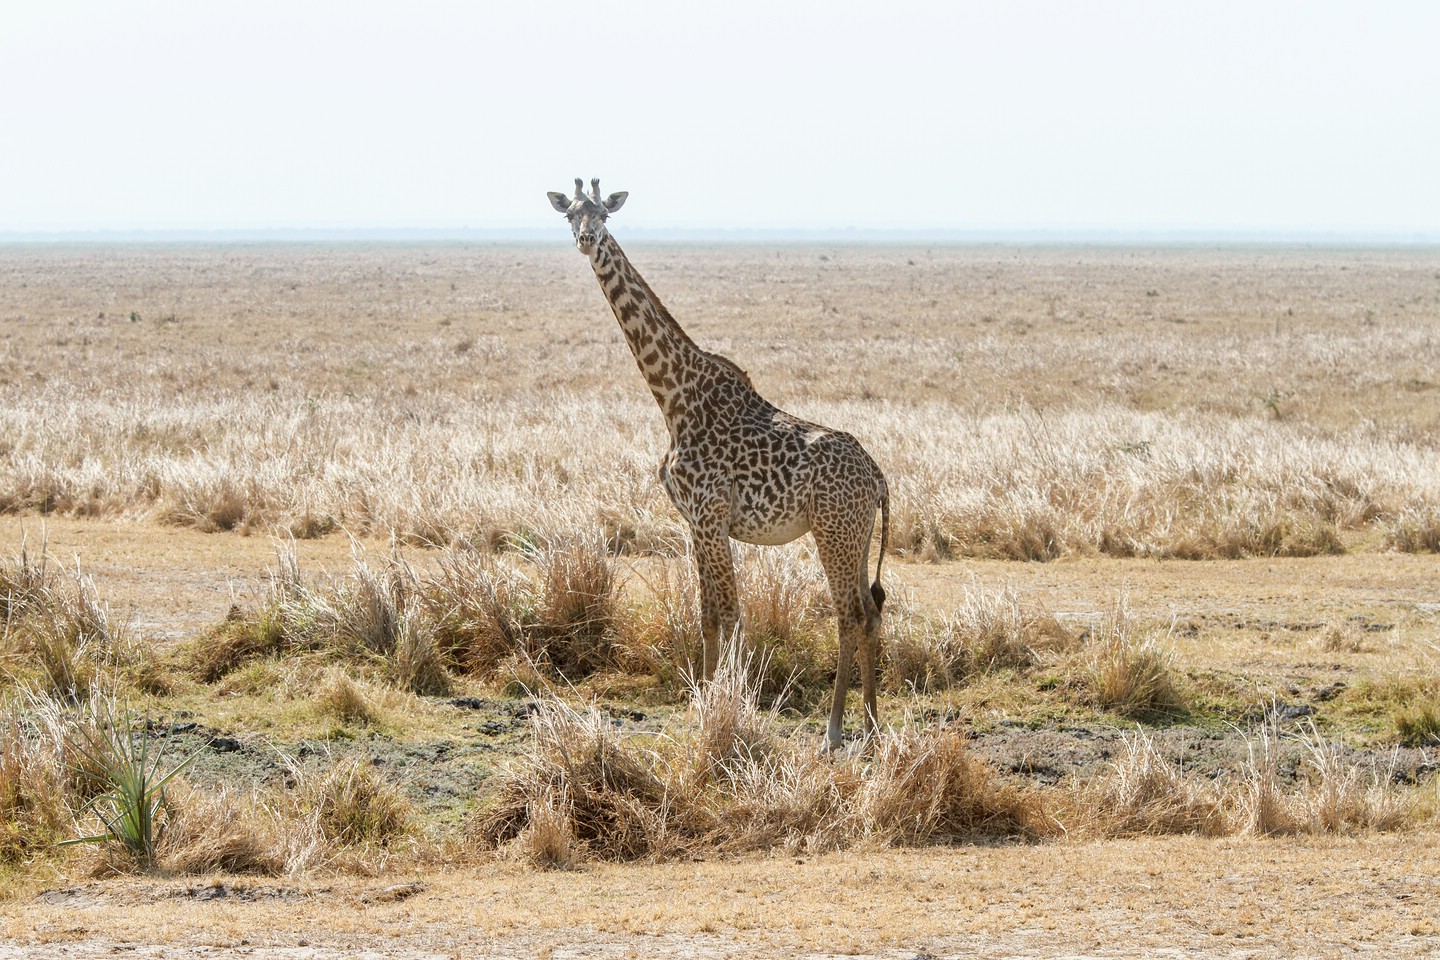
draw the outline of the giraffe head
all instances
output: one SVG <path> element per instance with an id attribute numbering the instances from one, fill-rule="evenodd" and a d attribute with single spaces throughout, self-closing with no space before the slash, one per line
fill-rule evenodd
<path id="1" fill-rule="evenodd" d="M 559 192 L 549 192 L 547 196 L 555 209 L 567 217 L 578 249 L 588 256 L 597 248 L 607 235 L 605 219 L 620 208 L 628 196 L 627 192 L 613 193 L 603 200 L 600 196 L 598 178 L 591 180 L 591 190 L 588 195 L 584 192 L 582 179 L 575 178 L 574 200 Z"/>

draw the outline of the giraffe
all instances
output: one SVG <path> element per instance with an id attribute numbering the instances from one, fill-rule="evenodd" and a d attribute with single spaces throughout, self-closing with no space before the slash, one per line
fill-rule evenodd
<path id="1" fill-rule="evenodd" d="M 573 199 L 560 192 L 547 193 L 553 208 L 568 218 L 576 246 L 587 258 L 667 425 L 671 442 L 659 468 L 660 481 L 676 509 L 689 523 L 701 594 L 703 651 L 702 680 L 714 678 L 722 639 L 732 636 L 740 617 L 731 539 L 764 546 L 788 543 L 808 533 L 813 537 L 837 613 L 839 648 L 826 749 L 840 749 L 852 656 L 858 651 L 864 709 L 863 730 L 867 740 L 877 725 L 876 673 L 884 592 L 879 578 L 888 534 L 888 487 L 880 469 L 854 436 L 800 419 L 776 408 L 757 392 L 748 375 L 731 360 L 700 348 L 677 323 L 608 232 L 605 221 L 623 205 L 629 193 L 618 191 L 601 200 L 598 179 L 592 180 L 589 196 L 577 177 Z M 881 514 L 880 548 L 874 582 L 867 586 L 868 556 L 877 507 Z"/>

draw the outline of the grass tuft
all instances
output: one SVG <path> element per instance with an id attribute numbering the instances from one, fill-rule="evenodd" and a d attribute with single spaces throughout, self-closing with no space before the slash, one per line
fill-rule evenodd
<path id="1" fill-rule="evenodd" d="M 1117 600 L 1089 641 L 1085 675 L 1086 698 L 1098 707 L 1131 719 L 1164 718 L 1183 712 L 1185 705 L 1176 683 L 1169 653 L 1157 638 L 1142 633 L 1130 614 L 1123 594 Z"/>
<path id="2" fill-rule="evenodd" d="M 579 849 L 605 859 L 632 860 L 661 857 L 670 852 L 666 785 L 654 771 L 651 756 L 625 742 L 605 714 L 592 706 L 580 711 L 556 699 L 545 699 L 531 715 L 532 747 L 519 763 L 502 775 L 493 805 L 475 823 L 474 832 L 485 844 L 507 845 L 531 831 L 531 839 L 521 842 L 526 848 L 536 845 L 530 818 L 533 811 L 546 818 L 540 829 L 547 835 L 569 835 L 565 849 Z M 554 822 L 562 814 L 564 823 Z"/>
<path id="3" fill-rule="evenodd" d="M 1397 707 L 1391 715 L 1396 734 L 1401 744 L 1410 747 L 1425 747 L 1440 746 L 1440 699 L 1432 698 Z"/>
<path id="4" fill-rule="evenodd" d="M 1440 505 L 1428 503 L 1407 506 L 1399 515 L 1387 531 L 1385 537 L 1385 546 L 1390 549 L 1406 553 L 1440 553 Z"/>
<path id="5" fill-rule="evenodd" d="M 1079 788 L 1065 821 L 1072 832 L 1105 836 L 1149 836 L 1174 834 L 1223 835 L 1230 829 L 1221 797 L 1213 784 L 1190 778 L 1162 755 L 1151 737 L 1138 728 L 1133 737 L 1124 738 L 1124 755 L 1111 762 L 1107 774 Z"/>
<path id="6" fill-rule="evenodd" d="M 68 820 L 68 806 L 65 787 L 66 776 L 58 761 L 57 751 L 45 742 L 42 729 L 22 715 L 18 705 L 12 704 L 0 717 L 0 866 L 22 862 L 36 856 L 61 837 Z"/>
<path id="7" fill-rule="evenodd" d="M 1023 672 L 1074 646 L 1078 640 L 1047 612 L 1025 607 L 1011 586 L 997 592 L 986 592 L 977 587 L 967 587 L 961 605 L 943 616 L 933 628 L 900 632 L 890 650 L 892 683 L 921 692 L 937 692 L 981 674 L 1009 671 Z"/>
<path id="8" fill-rule="evenodd" d="M 539 592 L 535 602 L 535 621 L 532 628 L 531 656 L 552 666 L 561 675 L 569 678 L 582 677 L 614 665 L 613 645 L 620 616 L 619 591 L 620 585 L 604 542 L 597 537 L 571 537 L 550 542 L 534 556 L 539 568 Z"/>
<path id="9" fill-rule="evenodd" d="M 410 835 L 414 830 L 415 809 L 394 783 L 386 779 L 379 770 L 361 758 L 351 757 L 339 760 L 320 773 L 306 773 L 292 763 L 291 771 L 296 783 L 297 801 L 307 820 L 325 842 L 342 846 L 389 845 Z"/>

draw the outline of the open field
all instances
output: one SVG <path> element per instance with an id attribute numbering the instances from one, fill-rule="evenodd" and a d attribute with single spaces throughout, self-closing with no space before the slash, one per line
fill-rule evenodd
<path id="1" fill-rule="evenodd" d="M 748 639 L 769 658 L 692 697 L 683 673 L 699 639 L 683 529 L 654 477 L 665 431 L 585 262 L 568 246 L 0 247 L 0 899 L 0 956 L 71 957 L 105 944 L 193 957 L 244 949 L 259 956 L 810 955 L 1224 956 L 1434 953 L 1440 709 L 1440 254 L 1433 250 L 632 246 L 628 253 L 699 343 L 732 356 L 780 406 L 857 434 L 888 474 L 893 500 L 882 739 L 833 759 L 816 752 L 834 642 L 822 580 L 806 547 L 742 551 Z M 104 741 L 106 709 L 186 768 L 174 784 L 149 869 L 106 844 L 56 849 L 51 842 L 97 828 L 94 785 L 63 750 Z"/>

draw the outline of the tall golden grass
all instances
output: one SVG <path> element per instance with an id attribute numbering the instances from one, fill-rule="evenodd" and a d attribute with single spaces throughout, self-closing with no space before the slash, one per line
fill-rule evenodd
<path id="1" fill-rule="evenodd" d="M 445 395 L 401 400 L 389 409 L 344 396 L 307 400 L 238 394 L 217 405 L 171 411 L 204 446 L 139 449 L 124 441 L 143 414 L 98 398 L 90 403 L 0 408 L 0 428 L 24 439 L 0 465 L 0 493 L 10 509 L 115 515 L 138 514 L 212 530 L 284 531 L 303 537 L 340 528 L 421 543 L 523 543 L 537 530 L 576 527 L 607 535 L 614 551 L 675 552 L 687 533 L 653 476 L 664 441 L 658 413 L 644 396 L 551 395 L 539 410 L 531 397 L 470 402 Z M 922 559 L 965 555 L 1039 561 L 1070 553 L 1197 558 L 1322 554 L 1342 551 L 1349 533 L 1377 527 L 1396 549 L 1431 550 L 1440 468 L 1433 449 L 1370 429 L 1323 435 L 1301 426 L 1188 412 L 1142 413 L 1110 405 L 1084 410 L 971 413 L 939 401 L 899 408 L 852 402 L 814 403 L 804 413 L 862 436 L 891 478 L 894 548 Z M 408 422 L 405 407 L 429 408 Z"/>
<path id="2" fill-rule="evenodd" d="M 1433 302 L 1433 261 L 1422 251 L 1093 251 L 843 248 L 829 250 L 671 247 L 643 250 L 655 286 L 698 340 L 743 362 L 765 394 L 791 410 L 859 435 L 891 478 L 895 548 L 912 555 L 1047 559 L 1069 553 L 1194 557 L 1325 554 L 1378 539 L 1399 550 L 1435 549 L 1440 318 Z M 538 248 L 72 248 L 0 250 L 12 282 L 0 294 L 7 327 L 0 381 L 0 509 L 146 517 L 213 530 L 286 530 L 302 538 L 343 528 L 419 542 L 525 542 L 535 529 L 597 530 L 618 551 L 675 552 L 686 534 L 653 477 L 666 435 L 618 331 L 573 251 Z"/>

